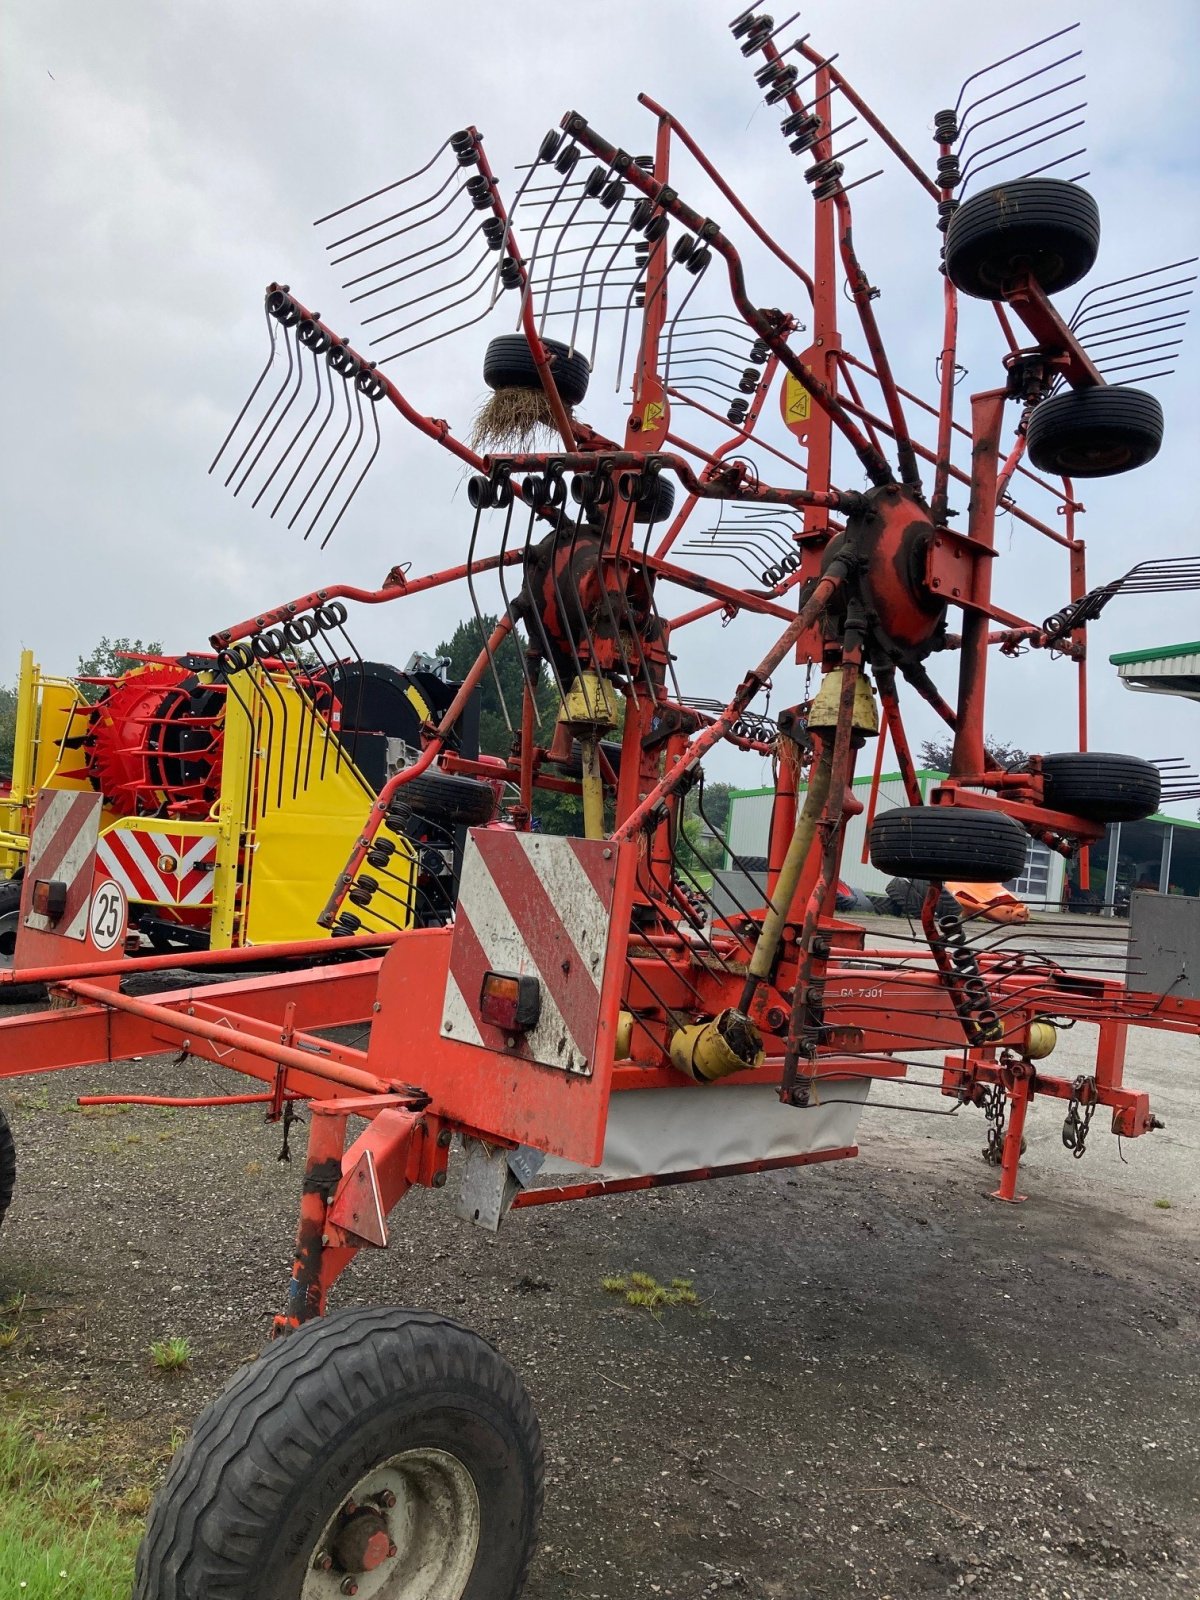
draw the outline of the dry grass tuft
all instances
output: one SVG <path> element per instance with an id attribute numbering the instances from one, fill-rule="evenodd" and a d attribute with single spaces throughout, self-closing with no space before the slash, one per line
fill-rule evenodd
<path id="1" fill-rule="evenodd" d="M 471 447 L 482 454 L 516 453 L 533 449 L 543 435 L 556 433 L 553 416 L 545 392 L 540 389 L 508 388 L 491 393 L 475 416 L 470 437 Z"/>

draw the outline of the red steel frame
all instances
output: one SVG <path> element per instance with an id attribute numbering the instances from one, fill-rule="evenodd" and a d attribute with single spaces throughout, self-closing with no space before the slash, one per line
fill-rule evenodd
<path id="1" fill-rule="evenodd" d="M 501 476 L 523 500 L 536 474 L 572 472 L 597 482 L 660 467 L 677 475 L 687 499 L 652 553 L 638 551 L 619 494 L 606 521 L 596 566 L 612 602 L 627 602 L 631 580 L 687 587 L 700 601 L 640 641 L 655 696 L 627 691 L 619 776 L 608 771 L 614 843 L 627 863 L 606 973 L 591 1129 L 601 1140 L 609 1095 L 655 1088 L 714 1095 L 726 1084 L 769 1084 L 796 1104 L 815 1103 L 828 1082 L 906 1076 L 916 1052 L 943 1054 L 942 1093 L 977 1105 L 998 1092 L 1011 1104 L 997 1196 L 1016 1199 L 1022 1125 L 1032 1097 L 1077 1098 L 1078 1084 L 1035 1065 L 1030 1032 L 1041 1019 L 1059 1017 L 1098 1024 L 1099 1046 L 1089 1094 L 1111 1111 L 1113 1131 L 1132 1138 L 1157 1126 L 1146 1096 L 1123 1081 L 1128 1026 L 1200 1032 L 1200 1002 L 1132 992 L 1122 983 L 982 950 L 976 967 L 1002 1031 L 986 1038 L 971 1024 L 943 950 L 867 950 L 863 931 L 833 914 L 843 823 L 855 805 L 849 786 L 862 736 L 855 687 L 864 672 L 866 624 L 855 611 L 852 561 L 838 561 L 833 540 L 872 514 L 881 527 L 873 572 L 889 564 L 915 518 L 932 532 L 920 591 L 885 596 L 898 629 L 932 599 L 961 608 L 956 704 L 948 706 L 928 683 L 915 685 L 954 730 L 952 773 L 930 802 L 1003 811 L 1066 853 L 1099 836 L 1095 826 L 1045 807 L 1038 760 L 1023 775 L 989 771 L 982 735 L 989 653 L 1048 643 L 1037 625 L 997 606 L 992 595 L 997 504 L 1069 552 L 1071 599 L 1087 589 L 1072 486 L 1049 484 L 1021 463 L 1021 442 L 1001 456 L 1004 388 L 973 395 L 969 430 L 953 416 L 958 294 L 945 280 L 939 403 L 930 406 L 895 382 L 853 237 L 850 196 L 840 187 L 816 203 L 812 272 L 799 265 L 750 212 L 684 126 L 655 100 L 640 98 L 657 122 L 654 163 L 644 167 L 571 112 L 562 121 L 567 136 L 712 251 L 727 275 L 731 303 L 769 355 L 745 420 L 712 450 L 687 442 L 670 410 L 717 415 L 665 382 L 659 348 L 669 305 L 666 243 L 651 247 L 632 410 L 620 445 L 573 418 L 560 398 L 535 315 L 530 270 L 474 128 L 469 131 L 522 286 L 522 320 L 562 447 L 495 458 L 480 456 L 378 373 L 383 393 L 404 419 L 491 482 Z M 413 1185 L 442 1186 L 455 1132 L 497 1145 L 565 1148 L 560 1081 L 508 1055 L 449 1043 L 438 1033 L 452 931 L 429 929 L 344 941 L 340 962 L 138 999 L 112 988 L 112 967 L 76 962 L 0 979 L 50 982 L 62 1005 L 0 1023 L 0 1078 L 178 1049 L 263 1083 L 263 1092 L 222 1097 L 101 1095 L 142 1104 L 265 1104 L 276 1118 L 297 1098 L 313 1109 L 285 1329 L 322 1312 L 332 1283 L 362 1246 L 387 1240 L 356 1200 L 355 1175 L 373 1171 L 384 1217 Z M 830 783 L 769 972 L 756 983 L 746 976 L 765 927 L 763 914 L 717 921 L 699 941 L 670 872 L 684 792 L 719 741 L 769 749 L 742 722 L 755 697 L 794 661 L 841 674 L 836 719 L 810 730 L 810 776 L 825 763 Z M 755 590 L 718 583 L 671 556 L 689 514 L 708 499 L 799 509 L 798 568 L 779 583 Z M 702 620 L 748 612 L 776 621 L 778 637 L 719 712 L 696 715 L 672 699 L 665 670 L 671 634 Z M 795 320 L 756 305 L 741 254 L 724 231 L 680 196 L 672 157 L 692 159 L 753 235 L 800 282 L 811 305 L 812 340 L 801 354 L 791 346 Z M 398 795 L 429 767 L 495 778 L 499 768 L 453 755 L 453 729 L 513 622 L 504 616 L 415 763 L 385 784 L 326 909 L 330 926 Z M 335 583 L 218 632 L 212 642 L 220 651 L 336 599 L 385 604 L 525 560 L 520 548 L 414 578 L 397 566 L 377 590 Z M 763 1061 L 701 1086 L 671 1066 L 670 1039 L 681 1018 L 712 1018 L 742 1005 L 762 1036 Z M 812 397 L 803 463 L 761 444 L 804 479 L 779 488 L 753 475 L 737 452 L 754 434 L 769 389 L 787 374 Z M 831 157 L 829 100 L 841 93 L 934 202 L 947 199 L 827 60 L 806 43 L 797 47 L 816 72 L 811 104 L 792 90 L 780 106 L 794 113 L 825 107 L 813 161 Z M 524 1190 L 518 1208 L 854 1156 L 848 1146 L 778 1159 Z M 1053 371 L 1076 387 L 1103 381 L 1076 338 L 1032 280 L 1006 297 Z M 580 788 L 543 771 L 528 693 L 519 738 L 501 774 L 519 788 L 524 827 L 534 787 Z M 797 768 L 781 760 L 768 877 L 774 895 L 797 820 Z M 920 802 L 893 672 L 876 672 L 884 733 L 896 748 L 914 805 Z M 157 962 L 198 968 L 329 951 L 323 941 Z M 1058 496 L 1065 533 L 1010 502 L 1015 480 Z M 835 443 L 840 435 L 875 486 L 874 499 L 834 486 Z M 849 286 L 869 359 L 848 352 L 838 326 L 838 276 Z M 1062 652 L 1077 661 L 1080 749 L 1088 737 L 1083 629 Z M 586 667 L 611 679 L 622 667 L 612 640 L 588 640 Z M 945 526 L 950 481 L 971 487 L 967 533 Z M 369 1049 L 331 1043 L 323 1031 L 349 1023 L 373 1024 Z M 932 449 L 911 438 L 906 405 L 937 419 Z M 634 1018 L 628 1051 L 617 1058 L 612 1044 L 622 1011 Z M 971 440 L 969 476 L 950 460 L 958 436 Z M 865 405 L 858 378 L 878 386 L 884 415 Z M 289 305 L 338 344 L 347 344 L 289 295 Z M 349 1117 L 365 1117 L 367 1129 L 347 1147 Z M 526 1137 L 516 1138 L 507 1101 L 519 1105 Z M 928 501 L 920 484 L 921 462 L 934 467 Z M 661 426 L 649 426 L 648 399 L 662 403 Z M 766 65 L 782 60 L 771 38 L 760 49 Z M 996 307 L 1009 347 L 1017 349 L 1004 307 Z M 896 445 L 898 477 L 883 451 Z"/>

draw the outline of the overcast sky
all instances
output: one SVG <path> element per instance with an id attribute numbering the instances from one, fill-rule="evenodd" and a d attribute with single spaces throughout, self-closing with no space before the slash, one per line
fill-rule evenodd
<path id="1" fill-rule="evenodd" d="M 726 29 L 727 7 L 700 0 L 589 8 L 550 3 L 421 6 L 390 0 L 105 0 L 6 0 L 2 56 L 4 399 L 2 680 L 12 681 L 21 647 L 31 647 L 48 671 L 68 671 L 101 634 L 159 637 L 170 650 L 201 648 L 214 629 L 330 580 L 376 586 L 395 561 L 422 572 L 464 560 L 471 523 L 457 463 L 388 412 L 379 461 L 325 552 L 224 492 L 207 465 L 266 358 L 261 289 L 277 277 L 359 344 L 358 311 L 330 268 L 312 219 L 423 164 L 451 130 L 475 122 L 504 183 L 569 107 L 631 152 L 651 148 L 654 124 L 635 99 L 643 89 L 674 111 L 791 251 L 806 257 L 812 210 L 802 178 Z M 1011 0 L 1003 8 L 824 0 L 806 6 L 801 22 L 926 166 L 933 166 L 932 117 L 973 70 L 1083 15 L 1090 177 L 1104 220 L 1098 282 L 1192 255 L 1200 242 L 1196 200 L 1199 9 L 1192 0 L 1145 0 L 1138 6 Z M 848 178 L 886 169 L 855 195 L 857 248 L 881 296 L 877 310 L 901 380 L 929 395 L 940 337 L 939 241 L 928 200 L 874 139 L 850 157 Z M 1090 581 L 1104 583 L 1144 557 L 1200 551 L 1194 496 L 1200 357 L 1193 331 L 1176 375 L 1154 385 L 1168 416 L 1160 457 L 1141 472 L 1084 486 Z M 1111 651 L 1200 638 L 1200 603 L 1187 594 L 1115 602 L 1092 632 L 1092 747 L 1200 761 L 1197 706 L 1123 690 L 1107 660 Z M 1036 751 L 1074 748 L 1074 670 L 1036 653 L 1015 663 L 993 658 L 988 732 Z M 387 370 L 421 409 L 465 430 L 483 391 L 480 360 L 488 338 L 513 326 L 510 299 L 485 323 Z M 1001 602 L 1038 621 L 1069 598 L 1063 552 L 1002 520 L 997 585 Z M 724 698 L 774 635 L 774 625 L 743 618 L 726 631 L 702 626 L 679 649 L 684 691 Z M 422 597 L 369 614 L 356 636 L 367 653 L 402 664 L 413 648 L 432 648 L 468 607 L 457 591 Z M 961 397 L 1001 381 L 1000 346 L 989 308 L 964 300 Z M 752 297 L 806 314 L 793 284 L 760 249 L 746 248 Z M 691 164 L 672 174 L 685 197 L 722 222 L 741 247 L 745 232 Z M 583 415 L 609 431 L 619 425 L 612 366 L 598 369 Z M 764 780 L 762 762 L 726 757 L 720 774 L 751 786 Z M 777 682 L 776 706 L 802 697 L 794 672 Z M 711 449 L 722 430 L 690 422 L 687 432 Z M 914 707 L 910 730 L 918 739 L 938 730 Z M 838 461 L 844 487 L 862 483 L 855 463 Z M 846 341 L 861 350 L 846 305 Z M 715 278 L 706 307 L 723 309 Z"/>

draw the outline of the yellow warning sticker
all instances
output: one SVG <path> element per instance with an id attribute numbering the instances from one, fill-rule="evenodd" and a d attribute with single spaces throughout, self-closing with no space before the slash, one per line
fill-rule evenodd
<path id="1" fill-rule="evenodd" d="M 784 394 L 784 416 L 787 423 L 808 421 L 811 414 L 811 395 L 801 382 L 789 372 L 786 376 Z"/>
<path id="2" fill-rule="evenodd" d="M 643 413 L 642 428 L 643 432 L 657 431 L 662 421 L 665 407 L 663 401 L 650 401 L 646 406 Z"/>

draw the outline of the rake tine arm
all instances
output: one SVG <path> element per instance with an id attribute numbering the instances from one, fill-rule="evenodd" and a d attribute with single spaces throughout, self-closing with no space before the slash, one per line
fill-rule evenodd
<path id="1" fill-rule="evenodd" d="M 227 648 L 231 643 L 254 635 L 266 628 L 281 625 L 299 614 L 327 604 L 334 599 L 349 599 L 365 604 L 380 604 L 464 579 L 468 567 L 464 564 L 411 579 L 399 568 L 393 569 L 383 587 L 371 590 L 349 585 L 332 585 L 281 605 L 212 635 L 210 641 L 214 649 Z M 523 550 L 512 550 L 501 556 L 484 557 L 475 561 L 472 570 L 478 572 L 519 564 L 523 557 Z"/>
<path id="2" fill-rule="evenodd" d="M 792 258 L 772 237 L 743 203 L 685 128 L 672 114 L 645 93 L 638 95 L 639 103 L 669 126 L 671 130 L 755 235 L 805 286 L 811 300 L 816 293 L 811 275 Z"/>
<path id="3" fill-rule="evenodd" d="M 890 466 L 851 419 L 836 396 L 811 368 L 797 357 L 779 331 L 777 321 L 752 304 L 746 291 L 744 272 L 739 253 L 718 227 L 680 199 L 669 187 L 658 182 L 621 151 L 599 136 L 578 113 L 568 112 L 562 125 L 567 133 L 706 243 L 716 249 L 726 261 L 732 296 L 742 316 L 833 421 L 853 447 L 873 483 L 881 486 L 895 482 Z"/>

